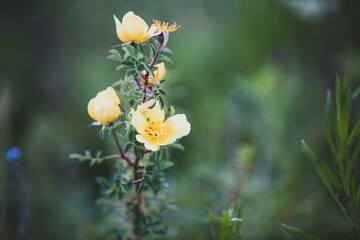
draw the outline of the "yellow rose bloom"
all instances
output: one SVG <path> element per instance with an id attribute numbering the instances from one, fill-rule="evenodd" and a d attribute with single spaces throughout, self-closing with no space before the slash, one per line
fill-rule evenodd
<path id="1" fill-rule="evenodd" d="M 149 35 L 150 35 L 156 31 L 155 27 L 151 27 L 149 30 L 149 27 L 144 20 L 140 17 L 136 15 L 131 11 L 130 11 L 124 15 L 121 23 L 115 15 L 114 16 L 115 22 L 117 35 L 120 40 L 125 43 L 130 42 L 141 43 L 146 41 Z"/>
<path id="2" fill-rule="evenodd" d="M 155 71 L 154 72 L 154 77 L 150 76 L 148 78 L 148 83 L 151 85 L 155 86 L 155 83 L 159 81 L 163 80 L 166 70 L 165 69 L 165 65 L 162 61 L 162 63 L 155 65 L 155 66 L 159 68 Z"/>
<path id="3" fill-rule="evenodd" d="M 96 97 L 91 99 L 88 104 L 88 112 L 91 117 L 92 118 L 96 121 L 100 122 L 102 124 L 112 123 L 120 114 L 121 113 L 119 105 L 120 101 L 115 91 L 112 87 L 108 87 L 107 89 L 100 92 L 96 95 Z"/>
<path id="4" fill-rule="evenodd" d="M 136 139 L 141 143 L 144 143 L 145 148 L 152 151 L 156 151 L 159 150 L 160 146 L 168 145 L 174 143 L 178 139 L 189 134 L 191 127 L 189 122 L 184 114 L 177 114 L 169 118 L 165 121 L 165 115 L 164 110 L 162 110 L 158 101 L 156 101 L 154 108 L 148 108 L 153 105 L 155 100 L 151 100 L 138 106 L 136 111 L 132 110 L 130 113 L 131 117 L 131 125 L 133 125 L 139 134 L 136 135 Z"/>

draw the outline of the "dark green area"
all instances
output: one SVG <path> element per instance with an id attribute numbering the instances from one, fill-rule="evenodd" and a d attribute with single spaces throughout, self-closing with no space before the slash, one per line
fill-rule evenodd
<path id="1" fill-rule="evenodd" d="M 87 113 L 87 103 L 98 92 L 118 80 L 122 74 L 116 71 L 116 64 L 106 59 L 108 55 L 107 48 L 120 43 L 116 36 L 113 13 L 120 18 L 131 9 L 149 24 L 155 19 L 179 23 L 182 27 L 170 35 L 168 46 L 174 53 L 172 65 L 167 65 L 165 102 L 175 107 L 177 113 L 185 113 L 192 125 L 191 134 L 181 140 L 187 151 L 172 150 L 172 159 L 176 165 L 166 171 L 179 212 L 168 211 L 165 217 L 167 222 L 177 227 L 176 239 L 211 239 L 211 234 L 207 220 L 209 208 L 218 217 L 231 202 L 242 201 L 242 219 L 241 228 L 243 239 L 289 239 L 289 235 L 279 227 L 279 222 L 294 226 L 322 239 L 348 239 L 351 227 L 321 181 L 308 158 L 301 149 L 301 139 L 305 139 L 321 159 L 330 164 L 331 153 L 322 128 L 327 89 L 335 88 L 335 71 L 341 76 L 346 72 L 353 90 L 360 84 L 360 28 L 359 1 L 321 0 L 262 1 L 258 0 L 218 1 L 211 0 L 195 1 L 68 1 L 15 1 L 5 0 L 0 9 L 0 152 L 0 239 L 16 239 L 20 220 L 19 211 L 21 205 L 20 192 L 11 165 L 4 160 L 7 148 L 17 145 L 24 151 L 21 163 L 30 190 L 26 239 L 104 239 L 106 223 L 96 202 L 102 192 L 94 179 L 98 176 L 108 177 L 113 162 L 107 161 L 93 167 L 68 158 L 69 153 L 100 150 L 105 154 L 117 153 L 110 136 L 103 141 L 96 135 L 99 129 L 95 127 L 86 128 L 92 121 Z M 350 124 L 352 129 L 360 113 L 355 99 Z"/>

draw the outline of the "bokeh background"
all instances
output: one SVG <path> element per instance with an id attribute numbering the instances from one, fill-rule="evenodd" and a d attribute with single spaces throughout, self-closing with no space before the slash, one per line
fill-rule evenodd
<path id="1" fill-rule="evenodd" d="M 52 1 L 40 0 L 4 0 L 0 10 L 0 239 L 16 239 L 21 221 L 27 219 L 25 239 L 103 239 L 104 233 L 103 215 L 95 203 L 101 192 L 95 181 L 96 176 L 108 177 L 110 165 L 106 163 L 92 168 L 87 164 L 68 159 L 68 154 L 89 149 L 112 153 L 116 150 L 110 139 L 103 141 L 96 137 L 97 128 L 86 128 L 91 121 L 86 110 L 87 102 L 98 92 L 120 78 L 120 73 L 115 71 L 115 63 L 106 59 L 108 47 L 119 44 L 112 15 L 116 14 L 120 19 L 127 11 L 132 10 L 150 24 L 153 18 L 181 24 L 181 29 L 170 35 L 169 46 L 174 52 L 173 65 L 167 65 L 167 102 L 173 104 L 178 112 L 185 113 L 192 125 L 191 134 L 181 140 L 187 151 L 172 151 L 172 158 L 177 165 L 167 171 L 167 177 L 172 187 L 172 195 L 177 201 L 180 211 L 168 213 L 167 221 L 177 228 L 176 239 L 210 239 L 207 220 L 209 208 L 218 215 L 232 201 L 242 200 L 244 221 L 242 231 L 244 239 L 292 239 L 279 226 L 279 222 L 292 225 L 325 239 L 346 239 L 351 228 L 322 184 L 306 155 L 301 150 L 301 139 L 305 139 L 324 160 L 329 161 L 329 154 L 322 128 L 326 91 L 335 87 L 335 73 L 348 74 L 354 89 L 360 82 L 360 2 L 356 0 L 237 0 L 221 1 L 209 0 L 155 1 L 75 0 Z M 21 163 L 29 194 L 25 213 L 20 211 L 23 203 L 14 167 L 4 159 L 10 146 L 20 146 L 23 152 Z M 360 116 L 355 104 L 353 117 Z"/>

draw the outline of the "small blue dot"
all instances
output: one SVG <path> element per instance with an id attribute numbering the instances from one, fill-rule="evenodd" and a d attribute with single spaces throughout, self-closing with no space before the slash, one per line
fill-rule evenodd
<path id="1" fill-rule="evenodd" d="M 12 163 L 16 160 L 21 158 L 22 153 L 20 148 L 18 147 L 13 147 L 9 149 L 6 155 L 6 158 L 8 162 Z"/>

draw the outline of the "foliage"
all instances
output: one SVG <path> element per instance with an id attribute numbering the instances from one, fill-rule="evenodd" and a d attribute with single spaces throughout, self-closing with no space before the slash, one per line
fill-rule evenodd
<path id="1" fill-rule="evenodd" d="M 302 142 L 304 150 L 310 158 L 320 178 L 341 210 L 345 217 L 353 223 L 354 233 L 357 238 L 360 238 L 360 226 L 358 213 L 360 200 L 360 184 L 356 181 L 357 177 L 355 163 L 358 158 L 360 151 L 360 119 L 358 119 L 353 129 L 350 131 L 350 119 L 352 100 L 357 97 L 359 90 L 352 92 L 349 86 L 348 77 L 344 76 L 342 81 L 338 76 L 336 80 L 336 89 L 335 104 L 333 104 L 330 91 L 328 91 L 325 114 L 324 125 L 325 134 L 332 153 L 332 166 L 325 162 L 320 160 L 309 147 L 304 140 Z M 300 239 L 312 239 L 306 237 L 306 234 L 285 225 L 283 226 L 288 232 Z"/>
<path id="2" fill-rule="evenodd" d="M 281 227 L 284 229 L 293 236 L 297 239 L 300 240 L 320 240 L 320 239 L 302 231 L 301 230 L 294 227 L 289 226 L 285 224 L 281 224 Z"/>
<path id="3" fill-rule="evenodd" d="M 242 206 L 241 202 L 237 204 L 232 203 L 227 209 L 223 210 L 221 216 L 215 216 L 210 210 L 210 217 L 208 221 L 212 223 L 211 230 L 212 236 L 214 240 L 241 240 L 240 230 L 241 224 L 244 220 L 241 218 Z"/>

